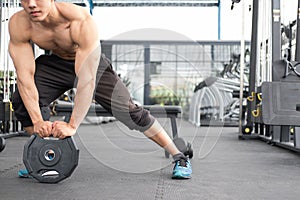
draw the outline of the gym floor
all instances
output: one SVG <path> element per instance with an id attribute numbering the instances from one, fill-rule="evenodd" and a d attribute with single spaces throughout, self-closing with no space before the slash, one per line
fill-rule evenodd
<path id="1" fill-rule="evenodd" d="M 6 140 L 6 148 L 0 154 L 0 200 L 35 200 L 39 199 L 64 200 L 97 200 L 102 199 L 131 200 L 186 199 L 190 200 L 195 199 L 236 199 L 240 200 L 255 199 L 268 199 L 272 200 L 293 199 L 298 200 L 300 196 L 300 162 L 299 155 L 285 149 L 267 144 L 257 140 L 238 140 L 238 127 L 204 127 L 198 128 L 184 120 L 178 119 L 179 136 L 193 143 L 194 155 L 192 159 L 193 173 L 192 179 L 186 180 L 171 180 L 171 174 L 173 166 L 171 158 L 166 158 L 163 150 L 139 133 L 127 129 L 117 121 L 98 125 L 82 125 L 75 137 L 77 145 L 80 150 L 80 157 L 78 166 L 70 177 L 57 184 L 45 184 L 39 183 L 34 179 L 26 179 L 18 178 L 17 172 L 20 168 L 24 168 L 22 161 L 23 146 L 28 139 L 27 137 L 14 137 Z M 169 130 L 169 125 L 167 121 L 160 122 Z"/>

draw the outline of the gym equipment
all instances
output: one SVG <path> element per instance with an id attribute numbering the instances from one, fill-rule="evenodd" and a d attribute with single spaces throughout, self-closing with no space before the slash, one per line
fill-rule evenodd
<path id="1" fill-rule="evenodd" d="M 2 152 L 4 150 L 6 143 L 4 138 L 0 137 L 0 152 Z"/>
<path id="2" fill-rule="evenodd" d="M 193 156 L 193 150 L 191 144 L 192 143 L 187 142 L 187 143 L 182 139 L 184 138 L 177 138 L 173 139 L 173 141 L 176 146 L 180 152 L 185 153 L 183 154 L 191 159 Z"/>
<path id="3" fill-rule="evenodd" d="M 160 106 L 144 105 L 143 108 L 149 110 L 152 115 L 158 118 L 169 118 L 171 123 L 172 132 L 173 138 L 176 138 L 178 134 L 177 130 L 177 126 L 176 119 L 181 113 L 181 109 L 182 110 L 180 106 Z M 73 103 L 65 102 L 61 101 L 57 101 L 52 107 L 51 109 L 55 116 L 63 116 L 65 117 L 64 121 L 69 121 L 74 105 Z M 102 106 L 98 104 L 92 103 L 89 110 L 88 111 L 87 116 L 112 116 L 110 113 L 105 110 Z"/>
<path id="4" fill-rule="evenodd" d="M 182 110 L 180 106 L 162 106 L 148 105 L 144 105 L 143 108 L 149 110 L 151 114 L 155 117 L 160 118 L 169 118 L 171 123 L 172 134 L 173 138 L 177 138 L 178 134 L 176 118 L 181 114 L 181 110 Z M 51 109 L 55 116 L 64 116 L 66 122 L 68 121 L 72 112 L 73 107 L 74 107 L 73 103 L 60 101 L 57 101 L 52 107 Z M 87 116 L 112 116 L 110 113 L 105 110 L 102 106 L 98 104 L 92 103 L 89 110 L 88 111 Z M 169 159 L 169 154 L 166 150 L 165 153 L 165 157 Z"/>
<path id="5" fill-rule="evenodd" d="M 240 139 L 251 138 L 256 139 L 261 139 L 265 141 L 269 144 L 280 146 L 300 153 L 300 128 L 299 130 L 300 118 L 299 105 L 297 100 L 300 94 L 300 82 L 295 79 L 296 75 L 289 75 L 289 80 L 283 79 L 280 81 L 267 82 L 263 82 L 261 86 L 262 99 L 261 104 L 261 122 L 258 122 L 259 128 L 257 124 L 255 127 L 255 132 L 259 134 L 251 134 L 251 131 L 245 131 L 252 126 L 244 126 L 242 132 L 244 137 L 239 137 Z"/>
<path id="6" fill-rule="evenodd" d="M 226 78 L 222 78 L 208 77 L 197 85 L 194 90 L 195 93 L 192 97 L 189 110 L 189 120 L 193 125 L 199 126 L 212 125 L 211 121 L 216 123 L 213 124 L 237 126 L 237 124 L 239 113 L 238 102 L 239 104 L 239 99 L 233 96 L 234 91 L 239 91 L 239 82 L 233 79 Z M 244 85 L 247 86 L 247 83 Z"/>
<path id="7" fill-rule="evenodd" d="M 294 129 L 294 134 L 293 132 L 294 136 L 294 147 L 298 149 L 300 149 L 300 128 L 299 126 L 295 126 Z M 299 113 L 300 109 L 300 104 L 296 104 L 296 111 L 298 111 Z"/>
<path id="8" fill-rule="evenodd" d="M 242 133 L 245 134 L 251 134 L 253 130 L 253 126 L 245 125 L 243 126 L 242 127 Z"/>
<path id="9" fill-rule="evenodd" d="M 256 77 L 256 73 L 257 65 L 256 67 L 258 51 L 257 45 L 258 43 L 258 30 L 259 26 L 258 25 L 259 5 L 259 1 L 252 0 L 252 20 L 251 41 L 251 51 L 249 69 L 249 78 L 248 91 L 249 97 L 255 90 Z M 249 127 L 253 126 L 253 117 L 251 113 L 253 109 L 254 111 L 255 106 L 255 102 L 253 101 L 247 101 L 246 119 L 246 123 L 247 127 Z M 242 134 L 239 138 L 240 138 L 245 134 Z"/>
<path id="10" fill-rule="evenodd" d="M 239 3 L 241 1 L 239 0 L 232 0 L 231 9 L 232 11 L 234 7 L 235 2 L 236 3 Z"/>
<path id="11" fill-rule="evenodd" d="M 262 92 L 263 96 L 262 100 L 262 104 L 263 122 L 268 125 L 300 125 L 300 113 L 295 110 L 296 105 L 299 101 L 298 100 L 300 93 L 300 83 L 294 82 L 264 82 L 262 85 Z"/>
<path id="12" fill-rule="evenodd" d="M 300 73 L 299 74 L 299 69 L 297 69 L 297 67 L 300 63 L 298 62 L 286 60 L 288 59 L 286 58 L 284 59 L 277 60 L 273 62 L 272 81 L 285 81 L 283 82 L 292 81 L 299 81 Z"/>
<path id="13" fill-rule="evenodd" d="M 50 137 L 48 138 L 42 138 L 36 135 L 32 135 L 25 145 L 23 153 L 23 161 L 30 175 L 40 182 L 43 183 L 57 183 L 65 179 L 70 176 L 78 165 L 79 154 L 79 150 L 76 145 L 74 141 L 73 137 L 68 137 L 64 139 L 59 139 Z"/>

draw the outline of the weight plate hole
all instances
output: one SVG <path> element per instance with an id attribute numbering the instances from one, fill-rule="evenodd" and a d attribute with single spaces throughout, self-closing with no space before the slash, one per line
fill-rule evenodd
<path id="1" fill-rule="evenodd" d="M 41 176 L 43 177 L 46 176 L 58 176 L 59 174 L 57 171 L 53 170 L 49 171 L 44 172 Z"/>
<path id="2" fill-rule="evenodd" d="M 55 153 L 52 149 L 48 149 L 47 151 L 46 149 L 44 156 L 47 161 L 53 161 L 55 157 Z"/>

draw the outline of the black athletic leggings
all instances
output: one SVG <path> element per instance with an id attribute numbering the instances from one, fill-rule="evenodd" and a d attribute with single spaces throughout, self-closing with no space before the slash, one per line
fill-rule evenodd
<path id="1" fill-rule="evenodd" d="M 94 99 L 117 119 L 126 125 L 128 128 L 138 130 L 143 132 L 149 128 L 154 122 L 154 117 L 146 110 L 134 104 L 126 87 L 114 71 L 110 62 L 104 55 L 102 55 L 99 64 L 97 74 L 96 86 L 94 94 Z M 65 60 L 55 55 L 42 55 L 36 59 L 35 83 L 39 94 L 39 103 L 40 107 L 48 107 L 50 103 L 55 100 L 65 92 L 72 88 L 76 87 L 76 76 L 74 68 L 74 61 Z M 13 96 L 13 106 L 17 119 L 21 122 L 24 127 L 32 126 L 32 122 L 20 96 L 17 88 Z"/>

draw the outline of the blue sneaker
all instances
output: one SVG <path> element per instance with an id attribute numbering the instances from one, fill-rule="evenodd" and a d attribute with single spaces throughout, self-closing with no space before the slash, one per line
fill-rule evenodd
<path id="1" fill-rule="evenodd" d="M 172 179 L 187 179 L 191 178 L 192 168 L 189 160 L 181 159 L 177 161 L 175 161 L 175 165 L 173 170 Z"/>
<path id="2" fill-rule="evenodd" d="M 21 178 L 31 178 L 31 177 L 27 169 L 20 169 L 18 172 L 18 176 Z"/>

